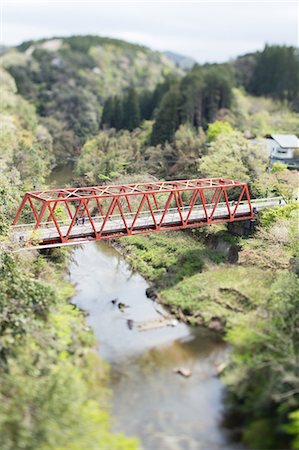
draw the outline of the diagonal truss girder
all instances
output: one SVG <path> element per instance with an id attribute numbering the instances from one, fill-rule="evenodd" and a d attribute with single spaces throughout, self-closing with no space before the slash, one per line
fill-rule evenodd
<path id="1" fill-rule="evenodd" d="M 40 230 L 42 243 L 66 243 L 72 240 L 83 239 L 99 240 L 172 229 L 189 228 L 252 218 L 253 214 L 248 187 L 246 183 L 220 178 L 207 178 L 201 179 L 170 181 L 147 183 L 70 188 L 27 192 L 24 197 L 16 214 L 13 224 L 16 228 L 27 227 L 27 238 L 30 232 Z M 28 210 L 35 221 L 29 225 L 17 225 L 21 215 Z M 63 211 L 63 218 L 59 217 L 58 211 Z"/>

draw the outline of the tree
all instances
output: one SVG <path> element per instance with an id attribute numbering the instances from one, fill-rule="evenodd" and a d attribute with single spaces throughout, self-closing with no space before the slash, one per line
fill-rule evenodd
<path id="1" fill-rule="evenodd" d="M 256 95 L 263 95 L 270 96 L 282 100 L 294 101 L 299 93 L 299 56 L 298 51 L 294 47 L 278 46 L 268 46 L 266 45 L 263 51 L 257 55 L 257 62 L 255 67 L 250 85 L 250 91 Z"/>
<path id="2" fill-rule="evenodd" d="M 290 439 L 286 434 L 286 431 L 293 433 L 295 427 L 286 429 L 285 424 L 289 422 L 289 414 L 299 408 L 299 400 L 298 396 L 299 386 L 298 361 L 299 335 L 299 310 L 298 306 L 299 292 L 299 282 L 295 274 L 284 272 L 277 276 L 266 299 L 262 300 L 257 311 L 239 319 L 239 323 L 228 332 L 228 340 L 233 346 L 232 360 L 229 373 L 226 379 L 232 396 L 231 400 L 238 402 L 240 412 L 246 426 L 244 437 L 245 442 L 252 448 L 274 449 L 288 448 Z"/>
<path id="3" fill-rule="evenodd" d="M 171 142 L 174 136 L 175 132 L 178 127 L 179 123 L 179 110 L 178 112 L 180 94 L 179 93 L 178 85 L 175 83 L 163 97 L 160 105 L 157 111 L 151 137 L 151 144 L 154 145 L 163 144 L 166 142 Z"/>
<path id="4" fill-rule="evenodd" d="M 115 102 L 113 97 L 109 97 L 105 102 L 104 104 L 101 121 L 101 128 L 105 128 L 105 126 L 110 127 L 112 122 L 112 118 L 114 114 L 114 108 Z"/>
<path id="5" fill-rule="evenodd" d="M 13 220 L 14 215 L 20 201 L 21 201 L 19 192 L 18 188 L 20 187 L 21 183 L 20 176 L 19 172 L 15 169 L 8 171 L 9 170 L 2 171 L 3 167 L 0 166 L 0 238 L 8 233 L 11 224 Z M 6 173 L 6 176 L 3 174 Z"/>
<path id="6" fill-rule="evenodd" d="M 52 116 L 48 116 L 50 117 L 45 117 L 41 120 L 43 124 L 47 129 L 50 133 L 53 138 L 53 152 L 57 165 L 62 164 L 69 159 L 73 158 L 75 153 L 77 154 L 81 145 L 80 140 L 75 134 L 73 130 L 70 129 L 65 121 L 60 121 Z"/>
<path id="7" fill-rule="evenodd" d="M 85 181 L 92 184 L 101 182 L 104 179 L 113 179 L 118 177 L 123 174 L 132 173 L 140 170 L 141 164 L 141 151 L 140 153 L 141 141 L 138 136 L 124 130 L 118 133 L 113 129 L 101 132 L 94 138 L 87 140 L 81 151 L 80 157 L 77 162 L 75 168 L 76 175 L 83 177 Z"/>
<path id="8" fill-rule="evenodd" d="M 287 169 L 287 165 L 286 165 L 279 161 L 277 161 L 272 165 L 271 169 L 271 173 L 275 173 L 282 172 Z"/>
<path id="9" fill-rule="evenodd" d="M 114 101 L 113 120 L 111 120 L 111 122 L 116 129 L 117 130 L 124 128 L 125 119 L 124 110 L 124 104 L 123 100 L 119 97 L 116 97 Z"/>
<path id="10" fill-rule="evenodd" d="M 214 141 L 209 145 L 207 154 L 200 159 L 199 164 L 199 171 L 202 176 L 222 177 L 232 179 L 236 179 L 242 181 L 247 181 L 252 180 L 265 170 L 266 166 L 267 158 L 266 152 L 263 146 L 248 140 L 238 131 L 220 133 Z"/>
<path id="11" fill-rule="evenodd" d="M 208 125 L 207 134 L 208 141 L 212 141 L 216 139 L 217 138 L 219 134 L 224 133 L 229 134 L 233 133 L 233 129 L 229 123 L 220 121 L 219 120 L 215 122 Z"/>
<path id="12" fill-rule="evenodd" d="M 274 167 L 274 172 L 270 173 L 265 173 L 261 174 L 259 178 L 254 181 L 253 186 L 253 191 L 257 193 L 257 195 L 266 197 L 269 196 L 282 196 L 285 201 L 288 202 L 293 199 L 297 195 L 298 191 L 298 175 L 295 171 L 291 171 L 286 169 L 282 170 L 277 170 Z"/>
<path id="13" fill-rule="evenodd" d="M 175 134 L 173 143 L 172 144 L 173 149 L 171 153 L 168 152 L 169 159 L 166 158 L 166 148 L 163 154 L 164 156 L 167 170 L 166 175 L 167 177 L 176 178 L 192 178 L 197 176 L 197 167 L 199 158 L 202 156 L 204 151 L 206 138 L 202 129 L 197 130 L 193 127 L 187 124 L 184 124 L 179 127 Z"/>
<path id="14" fill-rule="evenodd" d="M 203 125 L 204 127 L 215 120 L 218 110 L 225 108 L 230 108 L 232 100 L 232 96 L 233 78 L 231 70 L 229 66 L 225 64 L 220 65 L 208 65 L 203 67 L 204 79 L 204 85 L 202 103 L 203 119 Z"/>
<path id="15" fill-rule="evenodd" d="M 95 95 L 86 88 L 79 86 L 74 86 L 70 83 L 67 83 L 62 90 L 58 87 L 53 87 L 51 99 L 45 105 L 45 110 L 43 115 L 48 116 L 52 115 L 59 120 L 63 120 L 68 126 L 82 141 L 87 137 L 96 133 L 99 127 L 99 118 L 98 103 Z"/>
<path id="16" fill-rule="evenodd" d="M 154 93 L 150 91 L 146 90 L 139 95 L 139 99 L 140 113 L 141 120 L 148 120 L 152 119 L 153 111 L 156 105 L 154 103 Z"/>
<path id="17" fill-rule="evenodd" d="M 1 104 L 0 108 L 1 120 L 0 147 L 1 158 L 0 165 L 0 170 L 7 174 L 7 179 L 12 180 L 11 175 L 14 175 L 16 184 L 22 179 L 24 190 L 29 190 L 42 184 L 50 169 L 53 162 L 53 155 L 52 138 L 46 129 L 42 126 L 38 124 L 38 118 L 34 107 L 16 93 L 13 81 L 8 73 L 2 70 L 0 74 L 3 81 L 1 93 Z"/>
<path id="18" fill-rule="evenodd" d="M 139 101 L 137 93 L 134 88 L 130 88 L 124 100 L 123 105 L 123 127 L 131 131 L 138 127 L 140 123 L 140 114 Z"/>
<path id="19" fill-rule="evenodd" d="M 51 448 L 87 448 L 93 450 L 101 448 L 120 450 L 135 450 L 137 446 L 136 439 L 128 439 L 121 435 L 111 433 L 109 415 L 102 405 L 107 405 L 107 372 L 105 363 L 99 359 L 95 352 L 90 348 L 93 344 L 93 337 L 87 330 L 80 312 L 69 305 L 70 286 L 61 282 L 47 261 L 51 258 L 35 257 L 17 257 L 12 253 L 0 251 L 0 290 L 1 294 L 0 311 L 0 403 L 0 429 L 2 449 L 18 449 L 45 450 Z M 56 278 L 52 285 L 36 275 L 42 267 L 42 272 Z"/>
<path id="20" fill-rule="evenodd" d="M 203 120 L 203 103 L 203 96 L 204 82 L 203 75 L 202 71 L 199 66 L 195 66 L 193 70 L 183 78 L 180 84 L 180 104 L 179 108 L 180 118 L 180 123 L 188 123 L 193 126 L 198 127 L 202 126 Z"/>
<path id="21" fill-rule="evenodd" d="M 237 57 L 233 64 L 236 74 L 236 80 L 237 86 L 244 87 L 247 91 L 250 85 L 255 68 L 256 64 L 256 53 L 251 53 L 253 54 L 248 54 Z"/>
<path id="22" fill-rule="evenodd" d="M 173 74 L 169 74 L 165 79 L 164 82 L 158 84 L 152 92 L 150 92 L 150 98 L 147 98 L 147 94 L 145 92 L 145 99 L 141 96 L 141 109 L 142 111 L 146 108 L 145 116 L 142 116 L 143 119 L 153 119 L 155 112 L 159 107 L 160 104 L 163 97 L 169 90 L 172 85 L 178 83 L 179 81 L 178 77 Z"/>

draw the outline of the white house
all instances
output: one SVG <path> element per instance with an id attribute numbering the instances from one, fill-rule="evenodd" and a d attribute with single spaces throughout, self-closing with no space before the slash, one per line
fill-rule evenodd
<path id="1" fill-rule="evenodd" d="M 294 151 L 299 149 L 299 140 L 297 136 L 293 135 L 272 134 L 265 136 L 267 143 L 268 148 L 269 156 L 271 162 L 280 161 L 287 164 L 295 160 L 297 156 Z"/>

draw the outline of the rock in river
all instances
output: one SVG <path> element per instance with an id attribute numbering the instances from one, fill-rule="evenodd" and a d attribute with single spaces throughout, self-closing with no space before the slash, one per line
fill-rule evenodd
<path id="1" fill-rule="evenodd" d="M 181 375 L 185 377 L 186 377 L 186 378 L 191 376 L 191 370 L 187 368 L 181 367 L 177 368 L 176 367 L 173 371 L 173 372 Z"/>
<path id="2" fill-rule="evenodd" d="M 151 286 L 146 289 L 146 296 L 152 300 L 156 300 L 158 296 L 156 291 L 154 287 Z"/>

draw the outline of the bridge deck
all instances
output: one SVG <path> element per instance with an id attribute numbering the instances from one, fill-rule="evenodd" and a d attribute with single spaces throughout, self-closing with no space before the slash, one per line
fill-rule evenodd
<path id="1" fill-rule="evenodd" d="M 120 215 L 115 214 L 110 216 L 104 225 L 103 216 L 92 216 L 92 224 L 87 216 L 85 219 L 84 224 L 80 223 L 71 227 L 72 220 L 58 221 L 60 232 L 62 236 L 66 236 L 69 231 L 68 245 L 97 238 L 97 233 L 101 233 L 101 239 L 109 239 L 125 235 L 147 233 L 152 231 L 183 228 L 201 226 L 207 224 L 207 216 L 210 217 L 213 213 L 213 222 L 227 222 L 232 221 L 231 212 L 234 207 L 234 202 L 230 202 L 230 214 L 226 203 L 219 203 L 216 210 L 213 211 L 213 205 L 206 205 L 206 212 L 202 205 L 194 205 L 190 213 L 190 207 L 176 208 L 169 208 L 165 214 L 163 210 L 141 211 L 136 219 L 136 212 L 124 214 L 124 218 Z M 34 224 L 16 225 L 11 228 L 11 235 L 14 240 L 25 245 L 34 240 L 39 242 L 33 247 L 50 247 L 59 245 L 67 245 L 60 242 L 61 237 L 53 222 L 49 223 L 41 223 L 34 238 L 33 228 Z M 268 207 L 278 206 L 285 202 L 279 197 L 275 198 L 251 200 L 252 206 L 258 210 Z M 251 211 L 248 202 L 240 202 L 233 220 L 242 220 L 252 217 Z"/>

